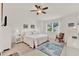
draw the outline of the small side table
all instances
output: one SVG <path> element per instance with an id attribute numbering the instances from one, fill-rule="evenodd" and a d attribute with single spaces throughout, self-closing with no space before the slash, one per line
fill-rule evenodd
<path id="1" fill-rule="evenodd" d="M 23 36 L 20 34 L 18 34 L 15 39 L 15 43 L 18 43 L 23 42 Z"/>

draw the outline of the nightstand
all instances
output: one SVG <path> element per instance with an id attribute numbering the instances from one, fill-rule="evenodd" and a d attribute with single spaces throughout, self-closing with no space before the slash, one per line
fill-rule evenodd
<path id="1" fill-rule="evenodd" d="M 18 34 L 15 39 L 15 43 L 18 43 L 23 42 L 23 36 L 20 34 Z"/>

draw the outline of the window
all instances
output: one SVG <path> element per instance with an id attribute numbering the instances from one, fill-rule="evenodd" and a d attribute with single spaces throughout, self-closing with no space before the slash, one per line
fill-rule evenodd
<path id="1" fill-rule="evenodd" d="M 47 32 L 58 32 L 59 30 L 59 22 L 49 22 L 47 25 Z"/>
<path id="2" fill-rule="evenodd" d="M 52 32 L 52 23 L 48 23 L 50 24 L 47 24 L 47 32 Z"/>

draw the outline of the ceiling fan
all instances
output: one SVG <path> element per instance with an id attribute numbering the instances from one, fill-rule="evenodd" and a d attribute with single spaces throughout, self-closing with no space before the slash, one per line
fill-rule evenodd
<path id="1" fill-rule="evenodd" d="M 48 9 L 48 7 L 44 7 L 37 5 L 35 5 L 36 9 L 37 10 L 29 10 L 32 12 L 37 12 L 37 15 L 42 14 L 40 13 L 46 14 L 46 12 L 44 10 Z"/>

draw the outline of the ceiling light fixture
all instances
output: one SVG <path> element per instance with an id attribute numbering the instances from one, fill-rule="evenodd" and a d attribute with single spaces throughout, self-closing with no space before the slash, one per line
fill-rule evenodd
<path id="1" fill-rule="evenodd" d="M 34 6 L 38 9 L 34 10 L 29 10 L 32 12 L 37 12 L 37 15 L 42 14 L 40 13 L 46 14 L 45 10 L 49 8 L 48 7 L 44 7 L 44 8 L 41 6 L 36 5 Z"/>

